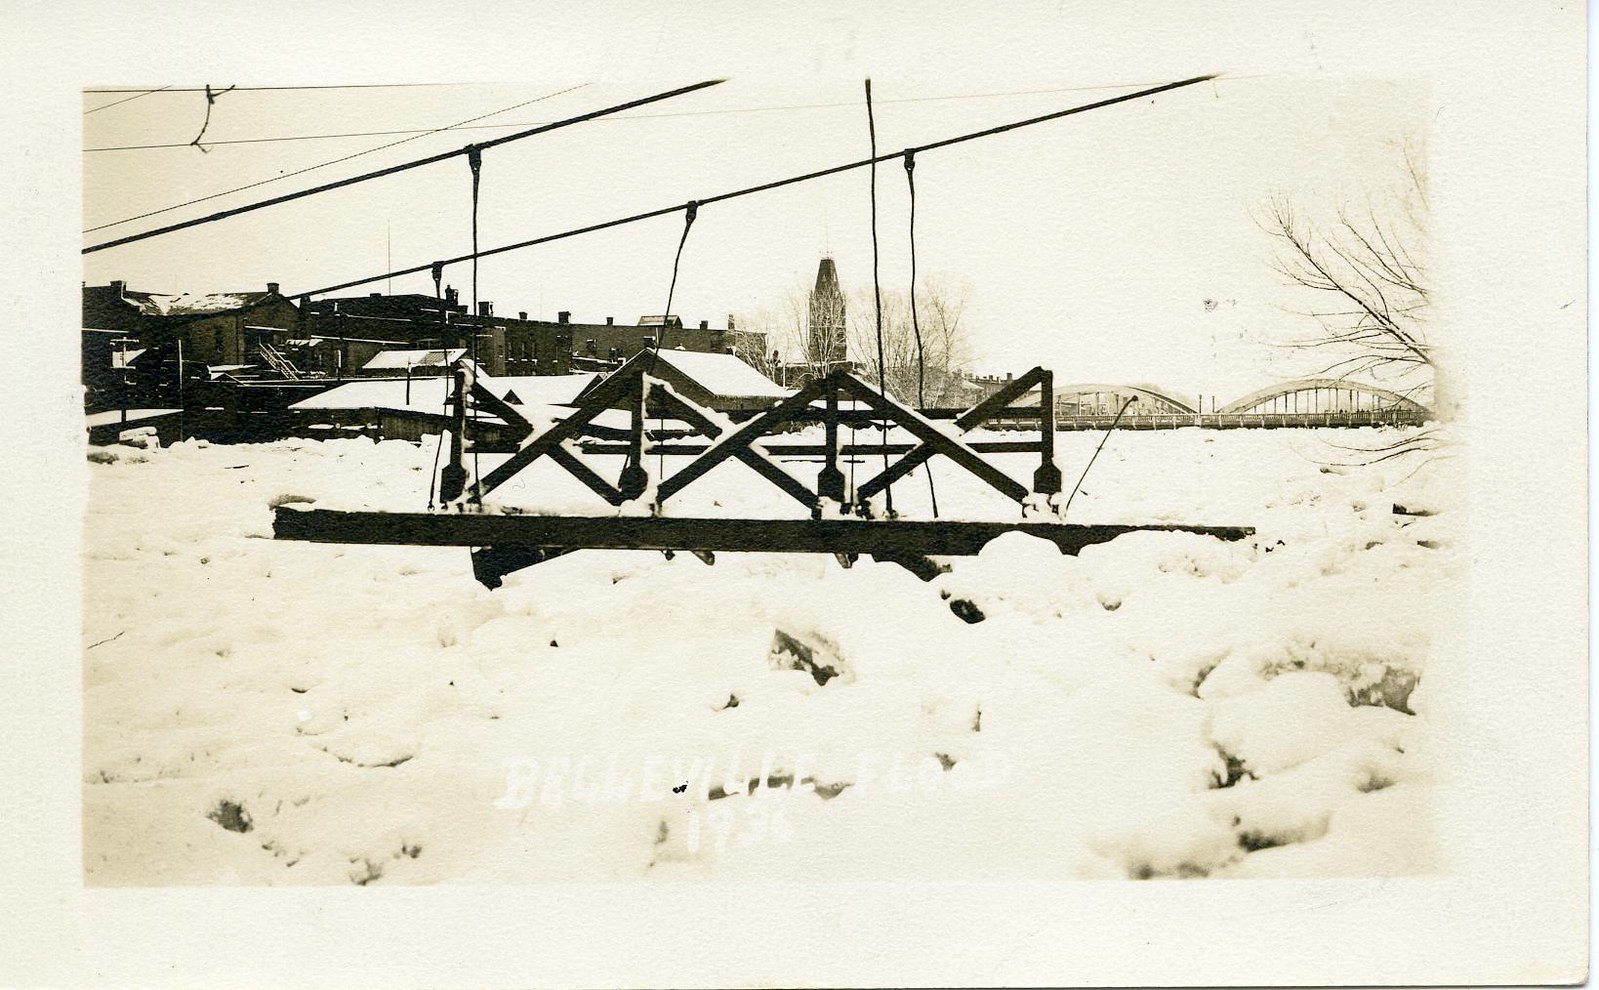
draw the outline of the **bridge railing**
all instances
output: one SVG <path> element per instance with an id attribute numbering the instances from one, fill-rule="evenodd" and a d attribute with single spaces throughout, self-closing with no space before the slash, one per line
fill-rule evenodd
<path id="1" fill-rule="evenodd" d="M 1118 429 L 1147 430 L 1194 428 L 1230 429 L 1241 428 L 1350 428 L 1385 426 L 1414 426 L 1423 424 L 1429 417 L 1425 411 L 1400 409 L 1357 410 L 1313 412 L 1183 413 L 1178 412 L 1137 414 L 1130 410 L 1118 420 L 1114 414 L 1078 414 L 1057 412 L 1055 418 L 1056 430 L 1106 430 L 1115 422 Z"/>

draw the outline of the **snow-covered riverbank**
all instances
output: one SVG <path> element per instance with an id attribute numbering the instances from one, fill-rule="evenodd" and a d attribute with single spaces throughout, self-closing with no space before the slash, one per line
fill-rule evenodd
<path id="1" fill-rule="evenodd" d="M 721 555 L 710 568 L 689 555 L 583 551 L 514 574 L 494 593 L 474 583 L 465 550 L 272 542 L 270 504 L 293 497 L 335 507 L 423 508 L 434 450 L 399 442 L 342 441 L 95 451 L 85 536 L 85 873 L 89 884 L 502 882 L 613 878 L 954 879 L 1364 875 L 1425 872 L 1433 867 L 1428 708 L 1433 632 L 1448 619 L 1462 557 L 1455 514 L 1394 515 L 1394 505 L 1431 510 L 1447 504 L 1437 472 L 1402 459 L 1365 467 L 1326 467 L 1359 458 L 1328 445 L 1370 446 L 1396 438 L 1392 431 L 1185 431 L 1117 435 L 1073 504 L 1073 522 L 1177 522 L 1256 526 L 1257 538 L 1235 544 L 1184 534 L 1132 534 L 1066 558 L 1046 543 L 1013 533 L 926 585 L 895 565 L 796 555 Z M 741 465 L 724 465 L 674 501 L 678 514 L 793 514 L 796 508 Z M 1014 518 L 1015 507 L 935 461 L 940 508 L 969 517 Z M 558 474 L 530 472 L 522 499 L 564 506 L 575 496 Z M 1070 486 L 1100 436 L 1062 434 L 1057 459 Z M 894 489 L 901 511 L 925 516 L 920 473 Z M 949 607 L 969 601 L 986 619 L 970 625 Z M 1035 459 L 1018 456 L 1009 472 L 1025 480 Z"/>

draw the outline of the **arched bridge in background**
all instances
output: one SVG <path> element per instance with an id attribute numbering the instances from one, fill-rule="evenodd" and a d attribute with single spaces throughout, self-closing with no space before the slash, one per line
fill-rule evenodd
<path id="1" fill-rule="evenodd" d="M 1334 379 L 1315 378 L 1290 381 L 1260 389 L 1222 405 L 1212 399 L 1207 413 L 1203 396 L 1197 404 L 1144 385 L 1074 384 L 1053 389 L 1055 423 L 1058 430 L 1106 429 L 1114 422 L 1121 429 L 1345 427 L 1420 425 L 1432 417 L 1431 410 L 1407 396 L 1375 386 Z"/>

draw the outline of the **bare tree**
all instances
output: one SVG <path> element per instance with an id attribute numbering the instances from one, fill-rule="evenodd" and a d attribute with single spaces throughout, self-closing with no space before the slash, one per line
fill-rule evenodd
<path id="1" fill-rule="evenodd" d="M 1329 362 L 1319 374 L 1344 379 L 1368 379 L 1448 414 L 1439 393 L 1434 344 L 1428 331 L 1432 296 L 1427 257 L 1428 234 L 1427 183 L 1423 150 L 1414 143 L 1405 143 L 1400 181 L 1386 198 L 1371 198 L 1360 211 L 1341 203 L 1332 222 L 1320 223 L 1301 212 L 1285 194 L 1274 195 L 1266 206 L 1259 225 L 1278 242 L 1274 267 L 1290 284 L 1304 289 L 1315 304 L 1299 313 L 1315 323 L 1312 330 L 1288 342 L 1291 347 L 1328 352 Z M 1427 455 L 1424 463 L 1442 456 L 1449 443 L 1434 425 L 1397 439 L 1372 446 L 1339 446 L 1354 458 L 1350 464 L 1366 464 L 1414 454 Z"/>
<path id="2" fill-rule="evenodd" d="M 913 322 L 906 292 L 884 291 L 883 298 L 885 385 L 890 394 L 912 405 L 959 406 L 969 405 L 960 370 L 970 362 L 970 342 L 965 316 L 970 287 L 935 276 L 918 286 L 916 318 Z M 819 343 L 811 328 L 811 290 L 808 284 L 789 289 L 777 303 L 738 315 L 734 321 L 742 329 L 766 334 L 766 352 L 759 360 L 740 352 L 757 370 L 788 387 L 797 387 L 837 366 L 827 353 L 816 353 Z M 866 287 L 847 292 L 846 341 L 849 363 L 864 380 L 877 382 L 876 323 L 872 288 Z"/>
<path id="3" fill-rule="evenodd" d="M 768 377 L 786 387 L 798 387 L 811 377 L 822 373 L 825 369 L 824 355 L 812 354 L 813 340 L 809 330 L 809 304 L 808 287 L 789 288 L 780 301 L 736 316 L 735 323 L 743 331 L 765 334 L 765 344 L 759 357 L 739 351 L 745 360 Z"/>
<path id="4" fill-rule="evenodd" d="M 1328 351 L 1329 362 L 1320 374 L 1337 378 L 1374 379 L 1412 398 L 1431 391 L 1434 383 L 1434 352 L 1427 328 L 1431 298 L 1427 261 L 1427 192 L 1424 165 L 1414 144 L 1405 146 L 1402 181 L 1384 203 L 1369 200 L 1362 211 L 1340 204 L 1332 222 L 1318 222 L 1302 213 L 1284 193 L 1272 196 L 1259 219 L 1260 226 L 1278 242 L 1274 268 L 1291 284 L 1306 289 L 1314 304 L 1300 313 L 1314 321 L 1315 329 L 1288 342 L 1291 347 Z"/>
<path id="5" fill-rule="evenodd" d="M 942 278 L 932 278 L 917 287 L 914 320 L 907 292 L 885 291 L 882 296 L 883 379 L 886 390 L 901 400 L 918 406 L 965 405 L 960 370 L 970 359 L 970 342 L 964 319 L 970 289 L 965 283 L 953 284 Z M 873 290 L 869 287 L 852 292 L 849 306 L 848 333 L 850 353 L 863 378 L 876 383 L 879 367 Z"/>

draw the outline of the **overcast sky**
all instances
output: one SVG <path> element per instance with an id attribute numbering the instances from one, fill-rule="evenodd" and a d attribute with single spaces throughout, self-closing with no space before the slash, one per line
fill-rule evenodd
<path id="1" fill-rule="evenodd" d="M 1255 221 L 1266 197 L 1283 191 L 1317 212 L 1387 194 L 1401 178 L 1401 143 L 1426 140 L 1430 93 L 1424 81 L 1359 77 L 1249 72 L 917 156 L 918 276 L 965 287 L 971 347 L 978 370 L 1019 372 L 1037 363 L 1055 368 L 1058 381 L 1151 381 L 1178 393 L 1229 396 L 1319 367 L 1264 342 L 1304 327 L 1270 262 L 1273 245 Z M 139 86 L 197 86 L 193 77 L 139 79 L 128 93 L 84 93 L 84 225 L 87 244 L 335 180 L 699 80 L 676 65 L 673 73 L 618 81 L 572 76 L 527 84 L 468 84 L 304 90 L 238 90 L 216 97 L 207 124 L 203 92 L 158 92 L 132 99 Z M 493 247 L 866 157 L 869 146 L 861 74 L 836 72 L 774 80 L 741 78 L 663 103 L 485 151 L 479 244 Z M 84 256 L 84 280 L 160 292 L 229 292 L 279 282 L 288 295 L 470 251 L 470 177 L 463 157 L 239 217 Z M 704 208 L 685 249 L 673 310 L 690 323 L 758 312 L 809 283 L 823 254 L 832 254 L 847 288 L 871 285 L 869 174 L 866 169 Z M 681 213 L 481 261 L 476 294 L 500 312 L 630 322 L 665 305 Z M 1048 70 L 956 76 L 875 74 L 878 150 L 895 150 L 1225 68 L 1197 57 L 1183 73 Z M 902 291 L 909 283 L 908 199 L 903 168 L 895 161 L 878 167 L 879 231 L 883 287 Z M 346 290 L 432 293 L 426 273 Z M 453 265 L 445 278 L 472 299 L 470 265 Z M 213 198 L 123 224 L 119 221 L 205 197 Z M 324 167 L 312 167 L 407 138 L 400 144 Z M 473 126 L 426 134 L 478 117 Z M 205 151 L 188 145 L 203 128 Z"/>

